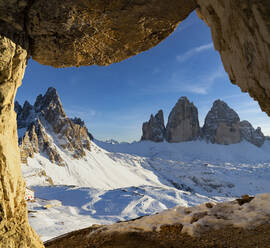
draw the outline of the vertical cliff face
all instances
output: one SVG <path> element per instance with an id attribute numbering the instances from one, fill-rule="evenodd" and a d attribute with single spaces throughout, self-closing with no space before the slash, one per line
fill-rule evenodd
<path id="1" fill-rule="evenodd" d="M 189 141 L 194 140 L 198 138 L 200 134 L 200 128 L 198 118 L 198 111 L 194 104 L 185 97 L 181 97 L 176 104 L 172 110 L 169 115 L 168 120 L 166 127 L 166 140 L 169 142 L 176 142 Z"/>
<path id="2" fill-rule="evenodd" d="M 256 129 L 246 120 L 240 122 L 240 119 L 237 113 L 232 109 L 224 102 L 220 100 L 216 100 L 213 104 L 211 109 L 206 116 L 204 125 L 202 129 L 202 135 L 208 142 L 227 145 L 242 142 L 240 141 L 245 140 L 259 147 L 263 145 L 265 140 L 264 135 L 259 127 Z"/>
<path id="3" fill-rule="evenodd" d="M 270 50 L 270 1 L 266 0 L 250 0 L 246 1 L 238 0 L 197 0 L 199 7 L 197 10 L 198 15 L 208 24 L 211 29 L 215 49 L 219 51 L 225 69 L 229 75 L 231 82 L 238 85 L 243 92 L 248 92 L 253 98 L 259 102 L 261 109 L 270 115 L 270 89 L 269 85 L 270 79 L 270 62 L 269 58 Z"/>
<path id="4" fill-rule="evenodd" d="M 16 117 L 14 110 L 14 100 L 17 89 L 20 86 L 26 65 L 27 59 L 27 38 L 22 34 L 18 33 L 13 35 L 9 33 L 7 38 L 7 36 L 0 35 L 0 48 L 1 52 L 0 57 L 0 106 L 0 241 L 0 247 L 43 247 L 37 236 L 32 230 L 28 223 L 26 205 L 24 200 L 25 188 L 25 184 L 21 174 L 20 159 L 18 144 Z M 6 32 L 9 32 L 7 27 Z"/>
<path id="5" fill-rule="evenodd" d="M 210 141 L 211 143 L 224 144 L 228 145 L 229 144 L 239 143 L 241 141 L 240 126 L 240 119 L 237 113 L 232 109 L 224 102 L 220 100 L 216 100 L 213 104 L 211 109 L 206 116 L 204 125 L 202 129 L 203 135 L 207 141 Z"/>
<path id="6" fill-rule="evenodd" d="M 165 131 L 164 120 L 163 111 L 161 110 L 159 110 L 157 114 L 155 116 L 151 115 L 150 120 L 147 122 L 143 123 L 143 127 L 142 128 L 143 134 L 141 140 L 148 140 L 156 142 L 162 142 L 164 139 Z"/>

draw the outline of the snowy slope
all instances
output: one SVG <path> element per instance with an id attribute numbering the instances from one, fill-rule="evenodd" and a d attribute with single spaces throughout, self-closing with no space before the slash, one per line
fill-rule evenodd
<path id="1" fill-rule="evenodd" d="M 256 194 L 270 191 L 270 146 L 267 142 L 260 148 L 245 142 L 239 144 L 227 146 L 207 144 L 203 141 L 188 142 L 175 144 L 146 142 L 126 143 L 108 143 L 96 141 L 91 143 L 91 151 L 86 151 L 86 156 L 80 159 L 75 159 L 67 152 L 55 146 L 68 166 L 58 166 L 52 163 L 42 154 L 37 154 L 32 158 L 28 158 L 28 165 L 22 165 L 23 174 L 28 185 L 34 189 L 37 201 L 29 204 L 29 215 L 30 223 L 41 236 L 44 241 L 67 232 L 89 226 L 93 224 L 104 224 L 138 217 L 144 215 L 152 214 L 177 205 L 184 206 L 191 206 L 208 201 L 216 202 L 233 199 L 244 194 Z M 54 199 L 62 201 L 62 205 L 46 209 L 41 207 Z M 54 186 L 49 185 L 53 182 Z"/>
<path id="2" fill-rule="evenodd" d="M 177 143 L 170 143 L 164 142 L 156 143 L 149 141 L 145 141 L 129 143 L 119 143 L 113 144 L 96 140 L 94 141 L 98 146 L 103 148 L 108 151 L 113 152 L 125 153 L 135 155 L 152 158 L 155 157 L 170 160 L 189 162 L 196 160 L 206 161 L 215 163 L 220 162 L 247 163 L 270 162 L 270 142 L 266 140 L 263 146 L 259 148 L 248 142 L 244 141 L 240 143 L 228 145 L 224 145 L 208 143 L 202 140 Z"/>
<path id="3" fill-rule="evenodd" d="M 22 170 L 28 186 L 35 185 L 48 185 L 48 182 L 45 181 L 45 177 L 39 177 L 38 174 L 45 174 L 41 171 L 45 171 L 46 175 L 51 178 L 54 185 L 71 185 L 104 189 L 110 189 L 133 186 L 146 185 L 161 185 L 157 177 L 153 172 L 143 168 L 144 158 L 136 157 L 127 155 L 124 159 L 120 159 L 116 156 L 114 156 L 92 143 L 91 151 L 86 151 L 86 156 L 81 159 L 74 159 L 66 153 L 59 149 L 59 152 L 68 166 L 58 166 L 52 163 L 45 157 L 37 153 L 34 158 L 28 158 L 28 165 L 22 165 Z"/>
<path id="4" fill-rule="evenodd" d="M 72 187 L 64 186 L 36 186 L 34 189 L 39 198 L 34 202 L 28 202 L 29 216 L 30 225 L 31 224 L 44 241 L 63 234 L 70 231 L 90 226 L 93 224 L 108 224 L 120 221 L 128 220 L 139 216 L 155 214 L 169 208 L 175 207 L 176 205 L 185 206 L 192 206 L 211 200 L 203 196 L 191 194 L 192 193 L 177 190 L 173 188 L 168 188 L 148 186 L 121 188 L 113 190 L 103 190 L 91 188 Z M 50 202 L 55 199 L 62 201 L 62 206 L 57 206 L 46 209 L 42 206 L 52 203 Z"/>

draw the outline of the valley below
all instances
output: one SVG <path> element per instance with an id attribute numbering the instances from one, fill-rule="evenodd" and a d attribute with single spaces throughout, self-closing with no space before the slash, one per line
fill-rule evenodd
<path id="1" fill-rule="evenodd" d="M 32 188 L 35 192 L 35 202 L 28 202 L 29 216 L 30 223 L 44 241 L 72 231 L 98 224 L 110 224 L 120 221 L 124 221 L 137 218 L 142 216 L 155 214 L 176 206 L 190 207 L 206 202 L 214 203 L 233 200 L 246 194 L 253 195 L 270 191 L 270 157 L 269 153 L 270 145 L 267 141 L 259 148 L 247 142 L 243 142 L 229 146 L 213 144 L 208 144 L 203 141 L 197 141 L 174 144 L 145 141 L 130 143 L 110 143 L 93 140 L 91 144 L 91 151 L 86 151 L 86 156 L 78 160 L 58 148 L 61 155 L 67 165 L 63 167 L 52 164 L 47 157 L 37 153 L 33 158 L 28 158 L 28 165 L 22 165 L 23 174 L 28 187 Z"/>

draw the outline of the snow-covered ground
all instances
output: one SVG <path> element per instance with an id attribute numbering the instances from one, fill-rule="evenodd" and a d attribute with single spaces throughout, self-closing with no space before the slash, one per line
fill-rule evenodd
<path id="1" fill-rule="evenodd" d="M 122 143 L 110 143 L 95 141 L 92 145 L 91 152 L 86 152 L 86 156 L 79 160 L 75 160 L 65 151 L 58 149 L 67 166 L 61 167 L 51 163 L 45 156 L 38 154 L 32 159 L 28 158 L 28 165 L 22 165 L 22 170 L 28 186 L 33 188 L 37 198 L 36 202 L 29 202 L 29 219 L 31 224 L 44 241 L 67 232 L 89 226 L 93 224 L 105 224 L 135 218 L 139 216 L 152 214 L 177 205 L 184 206 L 190 206 L 211 201 L 215 202 L 229 200 L 244 194 L 254 194 L 270 192 L 270 144 L 268 140 L 261 148 L 259 148 L 247 142 L 228 146 L 211 144 L 207 144 L 203 141 L 188 142 L 175 144 L 146 142 Z M 62 201 L 62 206 L 55 206 L 45 209 L 43 205 L 50 204 L 52 199 Z"/>

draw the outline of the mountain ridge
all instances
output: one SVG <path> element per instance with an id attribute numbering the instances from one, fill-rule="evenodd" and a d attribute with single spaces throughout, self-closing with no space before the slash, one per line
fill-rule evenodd
<path id="1" fill-rule="evenodd" d="M 28 157 L 33 157 L 35 153 L 44 153 L 49 157 L 50 161 L 61 166 L 66 166 L 61 156 L 55 146 L 56 142 L 63 149 L 69 151 L 75 159 L 82 158 L 85 154 L 84 149 L 90 150 L 90 140 L 94 138 L 88 131 L 83 121 L 79 118 L 68 118 L 64 110 L 60 99 L 55 88 L 51 87 L 50 86 L 44 95 L 38 95 L 33 106 L 27 100 L 22 107 L 17 101 L 15 104 L 15 110 L 17 114 L 17 118 L 19 139 L 19 145 L 21 153 L 21 160 L 25 163 Z"/>
<path id="2" fill-rule="evenodd" d="M 263 145 L 266 138 L 262 132 L 260 126 L 256 129 L 246 120 L 241 121 L 237 113 L 233 109 L 229 107 L 227 103 L 219 99 L 215 101 L 206 116 L 203 127 L 199 127 L 198 112 L 196 106 L 185 97 L 181 97 L 177 102 L 169 114 L 168 121 L 162 136 L 159 134 L 155 136 L 155 131 L 157 128 L 154 123 L 155 117 L 151 115 L 150 120 L 143 123 L 141 140 L 149 140 L 155 142 L 159 142 L 166 141 L 170 143 L 175 143 L 195 140 L 200 139 L 206 140 L 207 142 L 225 145 L 235 144 L 245 140 L 259 147 Z M 161 111 L 163 116 L 163 110 L 158 110 Z M 164 126 L 164 119 L 163 124 Z"/>

